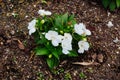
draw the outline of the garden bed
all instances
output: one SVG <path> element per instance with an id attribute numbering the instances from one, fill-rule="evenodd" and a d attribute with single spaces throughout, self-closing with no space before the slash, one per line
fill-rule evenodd
<path id="1" fill-rule="evenodd" d="M 3 80 L 86 80 L 119 80 L 120 76 L 120 23 L 120 19 L 119 21 L 120 15 L 119 10 L 113 11 L 115 12 L 110 12 L 104 9 L 100 4 L 93 1 L 83 0 L 66 0 L 59 2 L 57 2 L 47 1 L 47 5 L 38 0 L 32 1 L 27 0 L 29 1 L 22 0 L 10 2 L 11 1 L 2 1 L 0 0 L 0 51 L 0 79 Z M 82 22 L 87 25 L 85 26 L 92 31 L 92 35 L 88 37 L 88 41 L 90 42 L 91 46 L 91 48 L 83 54 L 80 54 L 80 56 L 76 58 L 69 58 L 61 61 L 58 67 L 52 72 L 49 69 L 44 58 L 44 57 L 39 56 L 35 56 L 33 50 L 32 50 L 35 46 L 34 42 L 34 38 L 28 35 L 28 29 L 27 31 L 28 22 L 30 22 L 34 17 L 38 17 L 39 16 L 37 13 L 39 9 L 43 9 L 51 11 L 53 13 L 64 13 L 68 12 L 70 14 L 75 14 L 75 19 L 76 17 L 77 22 Z M 107 25 L 110 20 L 113 24 L 112 28 L 107 26 Z M 72 64 L 76 62 L 87 62 L 82 65 L 78 64 Z"/>

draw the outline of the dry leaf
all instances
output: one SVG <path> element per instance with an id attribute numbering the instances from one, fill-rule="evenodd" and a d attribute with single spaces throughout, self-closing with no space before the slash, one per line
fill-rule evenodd
<path id="1" fill-rule="evenodd" d="M 94 62 L 74 62 L 73 64 L 81 65 L 85 66 L 92 65 L 98 65 L 100 63 Z"/>
<path id="2" fill-rule="evenodd" d="M 6 43 L 11 43 L 11 40 L 7 40 Z"/>
<path id="3" fill-rule="evenodd" d="M 102 63 L 104 58 L 105 57 L 101 54 L 98 54 L 97 58 L 100 63 Z"/>
<path id="4" fill-rule="evenodd" d="M 23 0 L 19 0 L 19 3 L 23 3 L 25 1 Z"/>
<path id="5" fill-rule="evenodd" d="M 33 51 L 30 56 L 29 61 L 31 61 L 31 60 L 35 54 L 34 53 Z"/>
<path id="6" fill-rule="evenodd" d="M 23 44 L 19 39 L 18 42 L 18 47 L 22 50 L 26 49 L 25 48 Z"/>
<path id="7" fill-rule="evenodd" d="M 93 60 L 96 60 L 97 55 L 95 54 L 93 54 L 92 57 Z"/>

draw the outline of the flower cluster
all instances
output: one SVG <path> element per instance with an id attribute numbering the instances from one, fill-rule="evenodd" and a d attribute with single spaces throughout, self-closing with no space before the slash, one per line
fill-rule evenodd
<path id="1" fill-rule="evenodd" d="M 69 33 L 64 33 L 64 36 L 60 35 L 58 35 L 58 32 L 50 30 L 51 31 L 47 31 L 49 32 L 45 34 L 45 38 L 52 41 L 52 45 L 55 46 L 59 46 L 59 43 L 61 43 L 62 48 L 62 52 L 65 54 L 69 54 L 69 51 L 72 50 L 72 35 Z M 91 34 L 90 30 L 86 29 L 85 25 L 82 23 L 78 23 L 80 24 L 75 24 L 74 29 L 75 33 L 77 33 L 77 34 L 86 36 L 87 35 L 91 35 Z M 83 41 L 79 41 L 78 44 L 79 48 L 78 53 L 84 53 L 84 50 L 88 50 L 89 48 L 89 43 L 87 41 L 81 40 Z"/>
<path id="2" fill-rule="evenodd" d="M 59 61 L 60 57 L 67 55 L 72 56 L 78 56 L 77 52 L 78 53 L 83 53 L 88 50 L 90 46 L 88 42 L 87 41 L 87 36 L 91 35 L 91 34 L 90 30 L 86 28 L 85 24 L 81 23 L 77 24 L 75 18 L 74 20 L 74 16 L 72 15 L 69 16 L 67 13 L 63 15 L 56 15 L 51 17 L 47 17 L 47 16 L 53 14 L 50 11 L 40 10 L 37 12 L 42 16 L 39 18 L 33 19 L 30 23 L 29 21 L 28 27 L 29 31 L 29 35 L 33 34 L 35 39 L 35 41 L 38 46 L 36 46 L 35 51 L 37 55 L 43 55 L 48 56 L 47 60 L 47 64 L 48 64 L 50 68 L 52 68 L 57 65 L 56 61 L 60 62 Z M 61 54 L 62 53 L 64 54 Z"/>
<path id="3" fill-rule="evenodd" d="M 51 31 L 47 31 L 49 32 L 45 34 L 45 38 L 52 41 L 52 45 L 55 46 L 59 46 L 59 43 L 61 43 L 63 51 L 62 49 L 62 51 L 64 54 L 68 54 L 70 49 L 71 51 L 72 49 L 72 43 L 71 45 L 72 41 L 72 36 L 68 33 L 64 33 L 64 36 L 60 35 L 58 35 L 58 32 L 50 30 Z"/>

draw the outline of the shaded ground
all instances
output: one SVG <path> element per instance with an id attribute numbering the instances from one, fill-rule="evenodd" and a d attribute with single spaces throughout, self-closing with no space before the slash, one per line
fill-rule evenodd
<path id="1" fill-rule="evenodd" d="M 22 0 L 16 1 L 18 0 L 12 2 L 4 0 L 0 0 L 0 80 L 119 80 L 120 78 L 120 40 L 119 42 L 120 36 L 120 15 L 119 10 L 116 11 L 111 13 L 102 8 L 103 7 L 98 4 L 94 2 L 89 2 L 89 0 L 66 0 L 59 3 L 48 1 L 48 3 L 47 4 L 43 4 L 38 0 L 31 1 L 29 0 L 28 1 Z M 38 17 L 37 11 L 40 9 L 44 9 L 49 10 L 54 13 L 63 13 L 67 12 L 70 14 L 72 13 L 76 15 L 76 18 L 78 22 L 84 22 L 87 26 L 92 32 L 92 34 L 89 38 L 89 42 L 91 43 L 92 47 L 89 51 L 77 58 L 72 58 L 64 60 L 62 60 L 60 64 L 56 70 L 52 74 L 49 70 L 45 62 L 43 57 L 34 56 L 32 50 L 33 46 L 34 48 L 33 38 L 28 35 L 28 29 L 27 31 L 28 22 L 32 20 L 34 17 Z M 93 61 L 99 63 L 99 65 L 82 66 L 78 65 L 74 65 L 71 63 L 76 62 L 86 61 L 88 62 Z M 112 21 L 114 25 L 114 26 L 109 28 L 106 24 L 109 22 L 107 21 Z M 13 16 L 12 12 L 17 14 L 17 16 Z M 81 76 L 83 73 L 83 77 Z"/>

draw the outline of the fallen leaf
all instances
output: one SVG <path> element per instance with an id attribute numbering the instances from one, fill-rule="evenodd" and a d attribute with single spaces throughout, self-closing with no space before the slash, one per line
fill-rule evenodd
<path id="1" fill-rule="evenodd" d="M 74 62 L 73 64 L 81 65 L 85 66 L 92 65 L 98 65 L 100 63 L 94 62 Z"/>
<path id="2" fill-rule="evenodd" d="M 11 41 L 12 40 L 7 40 L 6 43 L 10 43 Z"/>
<path id="3" fill-rule="evenodd" d="M 98 62 L 102 63 L 104 58 L 103 54 L 98 54 L 97 58 L 98 60 Z"/>
<path id="4" fill-rule="evenodd" d="M 93 60 L 96 60 L 97 55 L 95 54 L 93 54 L 92 57 Z"/>
<path id="5" fill-rule="evenodd" d="M 31 61 L 31 60 L 35 54 L 34 53 L 33 51 L 30 56 L 29 61 Z"/>
<path id="6" fill-rule="evenodd" d="M 23 3 L 25 1 L 23 0 L 19 0 L 19 3 Z"/>
<path id="7" fill-rule="evenodd" d="M 18 47 L 22 50 L 26 49 L 25 48 L 23 44 L 20 40 L 16 40 L 18 41 Z"/>

